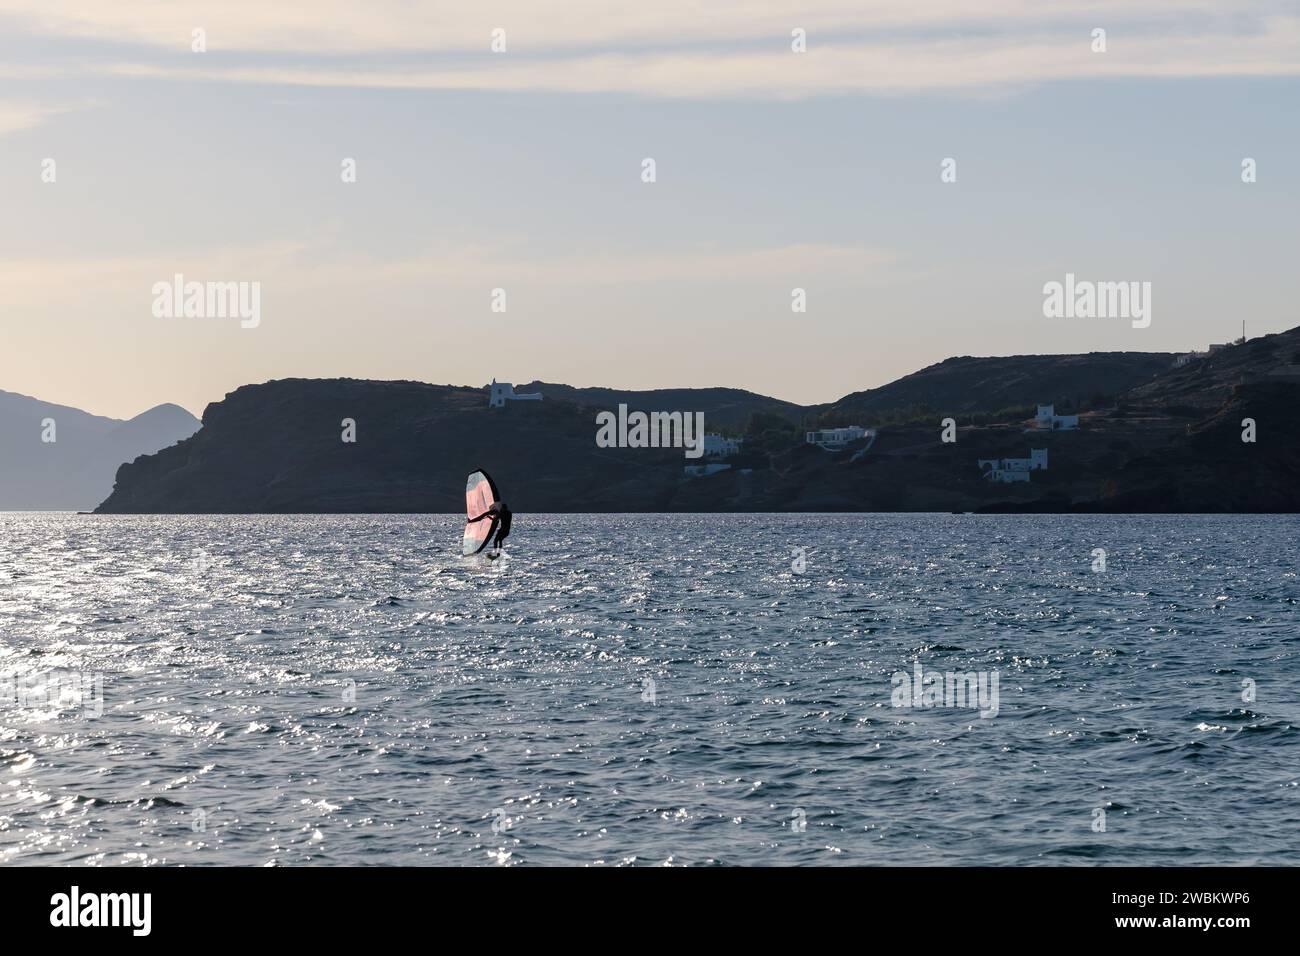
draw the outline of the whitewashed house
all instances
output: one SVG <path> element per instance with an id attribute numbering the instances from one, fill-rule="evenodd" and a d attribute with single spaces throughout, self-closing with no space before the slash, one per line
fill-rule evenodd
<path id="1" fill-rule="evenodd" d="M 1079 427 L 1078 415 L 1055 415 L 1054 410 L 1054 405 L 1038 405 L 1036 420 L 1036 428 L 1050 430 L 1073 430 Z"/>
<path id="2" fill-rule="evenodd" d="M 498 383 L 494 378 L 490 384 L 489 407 L 493 408 L 504 407 L 507 401 L 540 401 L 543 397 L 541 393 L 515 393 L 512 383 Z"/>
<path id="3" fill-rule="evenodd" d="M 1030 458 L 981 459 L 976 462 L 987 480 L 997 483 L 1028 482 L 1032 471 L 1048 469 L 1048 449 L 1032 449 Z"/>
<path id="4" fill-rule="evenodd" d="M 868 429 L 857 426 L 847 426 L 839 428 L 825 429 L 806 432 L 806 443 L 814 445 L 829 451 L 836 451 L 841 449 L 851 442 L 864 438 L 874 439 L 877 432 L 873 429 Z"/>

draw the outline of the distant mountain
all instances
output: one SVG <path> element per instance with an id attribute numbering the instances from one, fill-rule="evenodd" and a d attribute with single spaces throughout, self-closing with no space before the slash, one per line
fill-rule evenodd
<path id="1" fill-rule="evenodd" d="M 117 467 L 140 456 L 153 453 L 195 433 L 200 422 L 182 408 L 169 404 L 157 406 L 127 421 L 92 415 L 82 410 L 0 390 L 0 510 L 91 510 L 111 492 Z"/>
<path id="2" fill-rule="evenodd" d="M 545 400 L 488 409 L 486 389 L 360 380 L 284 380 L 240 388 L 205 409 L 202 430 L 180 443 L 122 466 L 101 512 L 456 512 L 462 510 L 464 477 L 471 469 L 488 468 L 517 512 L 705 511 L 1300 511 L 1300 328 L 1176 364 L 1172 355 L 1137 353 L 954 359 L 827 406 L 802 407 L 734 389 L 689 389 L 637 392 L 529 382 L 518 391 L 542 391 Z M 759 419 L 728 471 L 690 476 L 681 449 L 600 448 L 593 413 L 622 404 L 645 411 L 703 411 L 710 427 Z M 833 453 L 805 443 L 801 427 L 810 423 L 880 425 L 878 435 Z M 1048 449 L 1050 465 L 1024 482 L 992 483 L 977 464 L 978 459 L 1026 457 L 1032 448 Z M 1039 402 L 1082 407 L 1079 430 L 1036 430 L 1023 412 Z M 941 441 L 940 416 L 958 420 L 957 441 Z M 1259 438 L 1254 444 L 1240 440 L 1243 418 L 1256 419 Z M 341 441 L 343 419 L 356 420 L 356 443 Z"/>

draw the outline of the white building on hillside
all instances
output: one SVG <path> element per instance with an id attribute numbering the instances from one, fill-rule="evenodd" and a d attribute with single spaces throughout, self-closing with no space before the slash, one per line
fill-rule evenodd
<path id="1" fill-rule="evenodd" d="M 742 451 L 743 439 L 739 438 L 731 438 L 715 433 L 705 433 L 703 447 L 703 454 L 707 457 L 730 457 L 738 454 Z"/>
<path id="2" fill-rule="evenodd" d="M 1032 449 L 1030 458 L 981 459 L 977 463 L 987 479 L 994 482 L 1029 482 L 1032 470 L 1048 470 L 1048 449 Z"/>
<path id="3" fill-rule="evenodd" d="M 825 450 L 836 451 L 841 449 L 851 442 L 864 438 L 874 438 L 876 434 L 875 429 L 867 429 L 857 426 L 847 426 L 845 427 L 806 432 L 806 443 L 818 446 Z"/>
<path id="4" fill-rule="evenodd" d="M 504 407 L 507 401 L 540 401 L 543 397 L 541 393 L 515 393 L 511 383 L 498 383 L 494 378 L 490 385 L 489 407 Z"/>
<path id="5" fill-rule="evenodd" d="M 1054 410 L 1054 405 L 1038 405 L 1036 420 L 1036 428 L 1050 430 L 1073 430 L 1079 427 L 1078 415 L 1055 415 Z"/>

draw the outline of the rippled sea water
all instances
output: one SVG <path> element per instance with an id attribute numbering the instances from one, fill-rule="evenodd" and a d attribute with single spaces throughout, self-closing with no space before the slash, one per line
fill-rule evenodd
<path id="1" fill-rule="evenodd" d="M 461 520 L 451 516 L 93 516 L 0 513 L 0 864 L 1196 864 L 1300 863 L 1300 617 L 1296 518 L 916 515 L 602 516 L 518 515 L 502 562 L 458 557 Z M 893 674 L 913 675 L 971 671 L 999 679 L 996 715 L 965 706 L 893 707 Z"/>

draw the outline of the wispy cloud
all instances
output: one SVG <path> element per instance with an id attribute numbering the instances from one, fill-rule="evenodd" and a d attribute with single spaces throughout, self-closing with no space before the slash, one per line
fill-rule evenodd
<path id="1" fill-rule="evenodd" d="M 750 0 L 743 4 L 701 6 L 697 0 L 659 0 L 654 4 L 619 3 L 608 0 L 499 0 L 488 7 L 458 2 L 412 2 L 408 0 L 317 0 L 308 7 L 251 0 L 116 0 L 111 5 L 94 0 L 0 0 L 0 10 L 20 18 L 41 32 L 147 44 L 166 49 L 188 49 L 191 29 L 206 28 L 216 48 L 239 51 L 321 52 L 464 51 L 486 50 L 490 30 L 504 27 L 524 52 L 626 47 L 640 43 L 683 47 L 703 43 L 713 45 L 785 38 L 796 25 L 833 42 L 852 32 L 917 30 L 969 32 L 971 27 L 985 26 L 1007 31 L 1032 30 L 1046 23 L 1081 22 L 1104 27 L 1130 22 L 1165 33 L 1195 17 L 1206 28 L 1215 16 L 1214 33 L 1272 16 L 1295 15 L 1294 5 L 1283 0 L 1065 0 L 1044 3 L 1040 0 L 928 0 L 924 4 L 909 0 L 809 0 L 794 7 L 785 0 Z"/>
<path id="2" fill-rule="evenodd" d="M 341 254 L 319 243 L 285 241 L 137 256 L 17 260 L 0 260 L 0 308 L 46 307 L 56 300 L 103 296 L 147 302 L 152 285 L 179 273 L 198 281 L 261 281 L 292 290 L 348 290 L 405 287 L 487 288 L 512 283 L 571 287 L 643 282 L 807 280 L 824 277 L 863 279 L 883 274 L 897 259 L 891 251 L 852 244 L 812 243 L 742 248 L 700 246 L 671 250 L 549 254 L 504 245 L 445 244 L 399 259 L 358 258 L 355 254 Z"/>
<path id="3" fill-rule="evenodd" d="M 0 100 L 0 136 L 37 126 L 47 121 L 52 117 L 76 108 L 71 106 L 54 106 L 43 104 Z"/>
<path id="4" fill-rule="evenodd" d="M 761 281 L 774 278 L 839 276 L 860 277 L 894 263 L 895 255 L 887 250 L 849 244 L 807 243 L 767 247 L 727 248 L 696 246 L 682 249 L 614 252 L 577 252 L 565 255 L 539 254 L 506 247 L 447 246 L 407 259 L 388 262 L 340 262 L 329 269 L 324 281 L 437 281 L 457 284 L 517 281 L 567 286 L 618 283 L 681 281 Z"/>
<path id="5" fill-rule="evenodd" d="M 0 259 L 0 309 L 43 309 L 50 306 L 106 297 L 137 300 L 148 304 L 151 286 L 180 272 L 200 280 L 255 280 L 310 261 L 312 245 L 292 242 L 255 242 L 241 247 L 226 246 L 209 250 L 181 250 L 169 255 L 124 255 L 88 258 L 72 257 L 19 259 L 12 257 Z"/>
<path id="6" fill-rule="evenodd" d="M 856 0 L 812 0 L 792 11 L 788 3 L 763 0 L 702 10 L 696 0 L 662 0 L 654 5 L 612 4 L 605 0 L 507 0 L 486 11 L 472 4 L 321 0 L 310 7 L 239 0 L 222 2 L 119 0 L 111 5 L 78 0 L 0 0 L 0 10 L 30 32 L 103 41 L 111 46 L 84 62 L 89 70 L 129 76 L 311 86 L 617 93 L 673 97 L 788 97 L 1003 87 L 1082 77 L 1272 76 L 1300 74 L 1300 18 L 1293 4 L 1262 2 L 1247 5 L 1219 0 L 1095 0 L 1045 4 L 1036 0 L 989 0 L 982 2 L 891 0 L 864 5 Z M 188 54 L 192 29 L 206 29 L 210 51 L 201 58 Z M 790 53 L 790 31 L 797 26 L 808 31 L 808 53 Z M 1109 52 L 1092 53 L 1090 31 L 1097 26 L 1109 31 Z M 489 53 L 490 33 L 496 27 L 506 30 L 508 53 Z"/>

